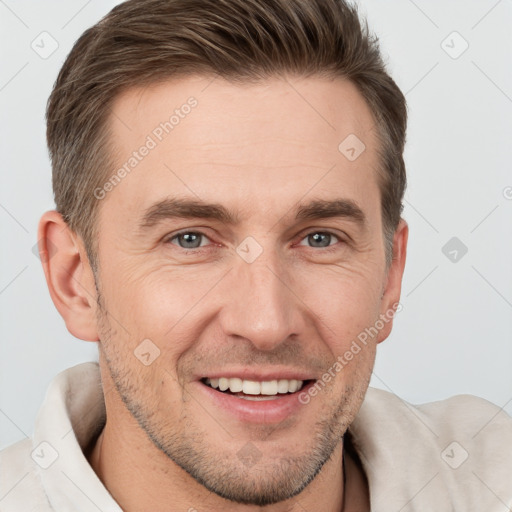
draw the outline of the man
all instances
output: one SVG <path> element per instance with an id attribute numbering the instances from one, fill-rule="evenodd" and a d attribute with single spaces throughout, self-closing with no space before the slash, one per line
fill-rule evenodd
<path id="1" fill-rule="evenodd" d="M 73 336 L 98 343 L 100 363 L 83 363 L 60 374 L 50 386 L 31 438 L 1 452 L 0 511 L 83 511 L 291 511 L 506 510 L 512 508 L 512 421 L 505 413 L 481 399 L 463 396 L 416 408 L 385 392 L 368 388 L 377 345 L 388 337 L 399 302 L 409 228 L 401 215 L 406 178 L 403 159 L 406 125 L 405 99 L 384 68 L 375 39 L 362 29 L 355 9 L 340 0 L 132 0 L 118 6 L 78 40 L 62 68 L 47 106 L 48 136 L 57 209 L 43 214 L 39 228 L 40 250 L 50 295 Z"/>

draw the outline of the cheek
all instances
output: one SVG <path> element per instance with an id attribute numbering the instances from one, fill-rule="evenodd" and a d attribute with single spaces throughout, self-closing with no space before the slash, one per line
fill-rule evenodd
<path id="1" fill-rule="evenodd" d="M 361 269 L 352 268 L 316 269 L 306 274 L 301 277 L 301 287 L 304 291 L 303 296 L 304 301 L 319 320 L 318 327 L 324 339 L 328 341 L 332 352 L 338 354 L 344 352 L 346 348 L 358 335 L 375 322 L 378 317 L 380 309 L 380 285 L 381 277 L 378 271 L 378 266 Z"/>
<path id="2" fill-rule="evenodd" d="M 237 286 L 232 274 L 228 275 L 229 266 L 217 263 L 202 266 L 185 265 L 181 268 L 170 266 L 166 261 L 144 264 L 143 258 L 134 257 L 117 260 L 115 265 L 105 263 L 102 284 L 108 309 L 114 319 L 109 322 L 115 327 L 116 321 L 126 329 L 118 328 L 118 336 L 129 337 L 134 346 L 149 337 L 171 359 L 178 358 L 179 354 L 188 349 L 214 318 L 222 304 L 229 307 L 230 299 L 222 290 L 226 290 L 226 280 Z M 283 280 L 311 313 L 310 318 L 333 354 L 343 353 L 357 335 L 374 322 L 379 313 L 381 269 L 376 257 L 366 255 L 364 262 L 352 257 L 348 263 L 337 265 L 326 265 L 296 261 L 281 270 Z"/>
<path id="3" fill-rule="evenodd" d="M 109 323 L 115 331 L 113 338 L 117 346 L 122 346 L 131 364 L 138 365 L 138 361 L 132 356 L 136 352 L 158 354 L 150 368 L 174 372 L 173 368 L 180 357 L 193 346 L 215 314 L 209 292 L 214 292 L 215 283 L 223 276 L 215 271 L 200 274 L 189 269 L 186 273 L 181 269 L 172 269 L 162 265 L 160 269 L 143 270 L 142 265 L 130 271 L 129 267 L 118 266 L 116 271 L 111 273 L 109 282 L 105 287 L 105 295 L 108 303 Z M 206 302 L 211 305 L 205 309 Z"/>
<path id="4" fill-rule="evenodd" d="M 149 265 L 140 258 L 132 258 L 131 261 L 120 261 L 105 275 L 103 288 L 106 296 L 110 299 L 110 308 L 130 323 L 135 323 L 139 326 L 156 328 L 160 326 L 169 328 L 192 308 L 200 299 L 208 287 L 208 280 L 193 271 L 171 267 L 168 262 L 153 262 Z M 215 275 L 210 277 L 215 280 Z"/>

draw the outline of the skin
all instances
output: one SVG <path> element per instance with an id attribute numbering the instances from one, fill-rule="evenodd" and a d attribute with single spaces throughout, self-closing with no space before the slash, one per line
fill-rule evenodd
<path id="1" fill-rule="evenodd" d="M 82 340 L 99 341 L 100 367 L 107 411 L 106 426 L 86 454 L 95 471 L 124 511 L 185 510 L 224 511 L 264 511 L 343 510 L 369 510 L 367 482 L 357 460 L 345 456 L 346 489 L 342 472 L 343 434 L 360 408 L 371 377 L 377 344 L 388 338 L 391 321 L 308 403 L 277 424 L 246 422 L 220 409 L 200 390 L 199 377 L 225 370 L 293 369 L 320 379 L 366 327 L 372 326 L 399 301 L 409 227 L 402 219 L 393 239 L 393 261 L 386 266 L 378 177 L 378 143 L 372 114 L 354 85 L 342 79 L 276 77 L 259 84 L 236 85 L 219 78 L 191 76 L 144 88 L 130 89 L 116 99 L 110 124 L 116 164 L 120 167 L 155 128 L 193 95 L 199 104 L 101 201 L 98 222 L 99 272 L 95 280 L 81 238 L 70 230 L 56 211 L 44 213 L 39 226 L 40 251 L 57 250 L 42 260 L 50 293 L 70 332 Z M 143 231 L 138 226 L 150 205 L 172 196 L 222 205 L 240 217 L 235 225 L 209 218 L 168 218 Z M 297 203 L 341 198 L 352 200 L 367 218 L 364 227 L 349 217 L 295 220 Z M 349 161 L 337 147 L 350 134 L 356 134 L 367 148 L 355 161 Z M 159 356 L 146 367 L 133 353 L 145 338 L 159 348 Z M 244 260 L 235 250 L 250 235 L 263 251 L 251 264 Z M 185 231 L 204 234 L 199 248 L 188 248 L 176 234 Z M 249 467 L 238 454 L 249 442 L 260 453 L 257 462 Z M 320 237 L 328 247 L 308 235 L 327 232 L 333 235 Z"/>

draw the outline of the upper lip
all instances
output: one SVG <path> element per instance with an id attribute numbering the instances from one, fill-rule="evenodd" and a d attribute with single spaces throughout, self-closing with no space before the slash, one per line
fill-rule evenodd
<path id="1" fill-rule="evenodd" d="M 259 381 L 288 380 L 299 380 L 303 381 L 310 380 L 315 380 L 315 377 L 309 372 L 302 370 L 287 368 L 257 369 L 245 368 L 233 369 L 235 368 L 211 371 L 210 371 L 205 374 L 200 376 L 199 379 L 203 379 L 207 378 L 211 379 L 220 378 L 239 378 L 243 380 Z"/>

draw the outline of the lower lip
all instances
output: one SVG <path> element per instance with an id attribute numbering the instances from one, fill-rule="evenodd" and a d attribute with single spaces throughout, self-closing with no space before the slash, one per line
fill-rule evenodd
<path id="1" fill-rule="evenodd" d="M 200 389 L 214 405 L 226 411 L 239 420 L 245 422 L 267 424 L 280 423 L 306 406 L 299 401 L 299 395 L 307 391 L 315 382 L 310 382 L 299 391 L 294 393 L 279 395 L 275 399 L 261 400 L 247 400 L 234 395 L 218 391 L 199 381 L 197 383 Z"/>

